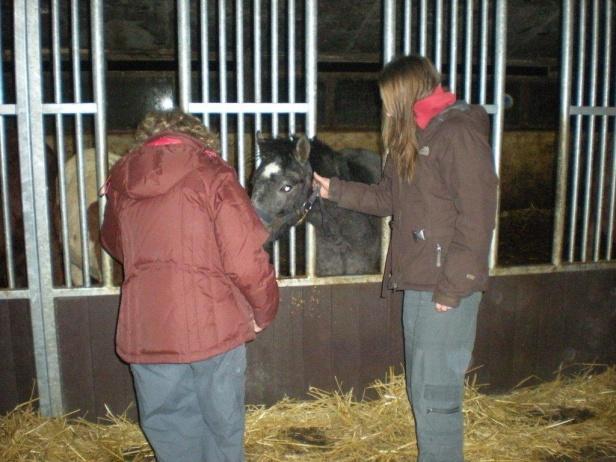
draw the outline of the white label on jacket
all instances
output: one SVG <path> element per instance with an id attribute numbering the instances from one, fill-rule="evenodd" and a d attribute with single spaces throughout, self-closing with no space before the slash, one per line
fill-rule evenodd
<path id="1" fill-rule="evenodd" d="M 419 149 L 418 153 L 421 155 L 426 156 L 428 156 L 430 151 L 429 146 L 423 146 L 423 147 Z"/>

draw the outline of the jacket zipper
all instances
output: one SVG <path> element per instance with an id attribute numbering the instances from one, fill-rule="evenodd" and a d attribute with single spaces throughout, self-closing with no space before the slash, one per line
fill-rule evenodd
<path id="1" fill-rule="evenodd" d="M 457 407 L 449 409 L 429 408 L 427 408 L 427 414 L 433 413 L 446 414 L 452 414 L 456 413 L 460 411 L 460 407 L 458 405 Z"/>
<path id="2" fill-rule="evenodd" d="M 437 243 L 436 246 L 436 267 L 441 267 L 442 263 L 442 249 L 441 245 Z"/>

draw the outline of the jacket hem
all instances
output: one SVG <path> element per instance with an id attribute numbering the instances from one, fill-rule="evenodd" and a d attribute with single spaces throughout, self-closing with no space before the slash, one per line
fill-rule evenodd
<path id="1" fill-rule="evenodd" d="M 116 351 L 119 357 L 128 364 L 182 364 L 202 361 L 231 350 L 254 339 L 255 335 L 246 335 L 245 338 L 238 339 L 222 344 L 218 345 L 214 348 L 204 351 L 187 354 L 132 354 L 123 352 L 116 346 Z"/>

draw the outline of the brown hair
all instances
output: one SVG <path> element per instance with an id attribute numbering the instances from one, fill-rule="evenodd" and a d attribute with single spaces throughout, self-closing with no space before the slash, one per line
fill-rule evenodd
<path id="1" fill-rule="evenodd" d="M 430 95 L 440 83 L 440 75 L 430 61 L 424 57 L 410 55 L 400 57 L 392 61 L 385 66 L 379 79 L 379 86 L 382 102 L 383 111 L 382 120 L 382 140 L 386 155 L 390 155 L 397 173 L 400 178 L 410 182 L 414 173 L 417 154 L 416 124 L 413 109 L 415 102 Z"/>
<path id="2" fill-rule="evenodd" d="M 198 118 L 178 110 L 171 111 L 157 111 L 149 112 L 139 124 L 135 133 L 135 138 L 138 143 L 142 143 L 156 134 L 168 131 L 178 132 L 187 134 L 201 141 L 208 149 L 219 150 L 219 145 L 217 136 L 209 131 Z"/>

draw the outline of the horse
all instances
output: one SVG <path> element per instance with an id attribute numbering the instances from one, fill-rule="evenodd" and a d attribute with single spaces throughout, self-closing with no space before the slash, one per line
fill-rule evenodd
<path id="1" fill-rule="evenodd" d="M 312 176 L 313 170 L 325 177 L 337 177 L 343 180 L 356 181 L 371 184 L 379 182 L 381 174 L 381 160 L 377 153 L 362 149 L 347 149 L 337 152 L 317 138 L 309 139 L 302 135 L 284 139 L 269 139 L 257 138 L 261 161 L 253 175 L 251 201 L 259 217 L 270 233 L 270 242 L 279 239 L 292 226 L 298 225 L 304 219 L 315 227 L 316 235 L 316 273 L 320 276 L 369 274 L 379 272 L 381 220 L 376 217 L 338 207 L 334 202 L 324 199 L 319 200 L 316 192 L 312 187 Z"/>

